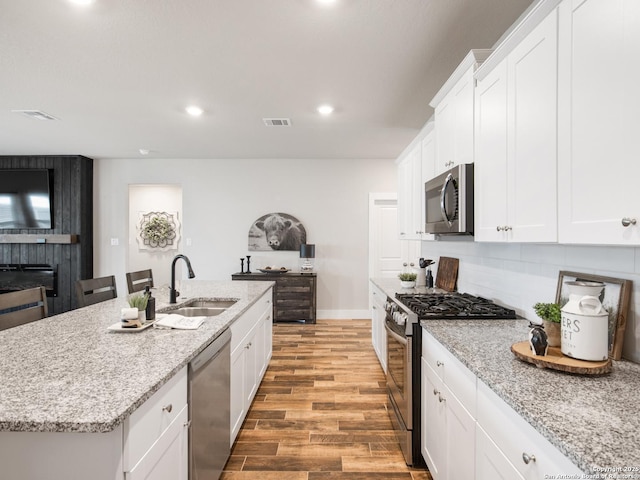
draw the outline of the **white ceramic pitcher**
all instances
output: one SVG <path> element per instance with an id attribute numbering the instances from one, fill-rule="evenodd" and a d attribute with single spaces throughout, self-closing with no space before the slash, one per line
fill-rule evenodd
<path id="1" fill-rule="evenodd" d="M 605 361 L 608 357 L 608 313 L 603 307 L 598 297 L 602 291 L 605 285 L 599 282 L 572 281 L 564 283 L 569 287 L 569 302 L 561 308 L 561 352 L 570 357 L 583 360 L 594 361 Z"/>

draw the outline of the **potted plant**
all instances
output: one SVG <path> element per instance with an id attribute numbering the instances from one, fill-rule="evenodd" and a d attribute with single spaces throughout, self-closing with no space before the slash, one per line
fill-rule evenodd
<path id="1" fill-rule="evenodd" d="M 148 300 L 148 296 L 141 294 L 131 296 L 128 300 L 129 304 L 131 308 L 138 308 L 138 317 L 141 322 L 145 324 L 146 316 L 146 308 Z"/>
<path id="2" fill-rule="evenodd" d="M 536 314 L 542 319 L 545 332 L 547 333 L 548 345 L 552 347 L 559 347 L 561 343 L 560 336 L 561 314 L 561 310 L 559 305 L 555 303 L 536 303 L 533 307 Z"/>
<path id="3" fill-rule="evenodd" d="M 415 287 L 416 282 L 417 274 L 413 273 L 400 273 L 398 276 L 401 282 L 402 289 L 403 288 L 411 288 Z"/>

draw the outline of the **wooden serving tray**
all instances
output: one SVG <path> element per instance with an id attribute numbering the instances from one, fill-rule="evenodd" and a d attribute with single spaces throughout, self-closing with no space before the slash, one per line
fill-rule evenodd
<path id="1" fill-rule="evenodd" d="M 535 365 L 541 368 L 548 368 L 565 372 L 584 375 L 599 375 L 611 372 L 612 366 L 612 362 L 610 358 L 605 361 L 585 361 L 576 359 L 563 355 L 559 347 L 548 347 L 547 355 L 543 356 L 534 355 L 528 341 L 522 341 L 512 345 L 511 350 L 518 359 Z"/>

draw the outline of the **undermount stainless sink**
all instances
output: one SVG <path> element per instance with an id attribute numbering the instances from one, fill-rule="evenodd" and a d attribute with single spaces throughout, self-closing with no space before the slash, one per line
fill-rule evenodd
<path id="1" fill-rule="evenodd" d="M 205 316 L 215 316 L 221 314 L 236 303 L 236 300 L 195 300 L 179 308 L 168 313 L 178 314 L 186 317 Z"/>

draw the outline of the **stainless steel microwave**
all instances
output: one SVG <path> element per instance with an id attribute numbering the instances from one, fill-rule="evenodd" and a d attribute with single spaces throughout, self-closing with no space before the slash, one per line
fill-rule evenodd
<path id="1" fill-rule="evenodd" d="M 425 183 L 425 200 L 426 206 L 425 210 L 426 232 L 434 234 L 465 235 L 473 235 L 474 227 L 474 189 L 473 185 L 474 171 L 474 164 L 460 164 L 430 180 Z"/>

